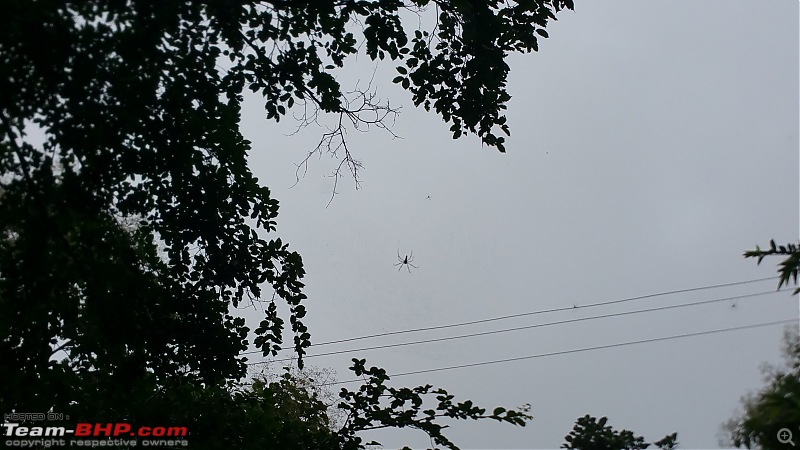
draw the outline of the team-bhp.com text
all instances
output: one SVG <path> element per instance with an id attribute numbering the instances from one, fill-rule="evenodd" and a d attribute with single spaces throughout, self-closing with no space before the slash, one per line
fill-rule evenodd
<path id="1" fill-rule="evenodd" d="M 142 426 L 134 428 L 129 423 L 77 423 L 73 429 L 56 426 L 23 426 L 17 423 L 4 423 L 4 436 L 8 437 L 28 439 L 5 440 L 6 446 L 17 447 L 28 447 L 39 446 L 44 447 L 59 446 L 100 447 L 125 446 L 159 446 L 163 445 L 172 446 L 185 446 L 189 444 L 184 438 L 188 435 L 187 427 L 156 427 Z M 73 439 L 82 437 L 103 438 L 108 439 Z M 144 439 L 138 440 L 135 438 L 151 438 L 151 437 L 172 439 Z M 70 439 L 55 439 L 70 436 Z"/>

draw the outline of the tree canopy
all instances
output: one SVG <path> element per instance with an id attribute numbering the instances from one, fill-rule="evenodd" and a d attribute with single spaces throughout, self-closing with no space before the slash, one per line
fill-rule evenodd
<path id="1" fill-rule="evenodd" d="M 632 431 L 623 429 L 619 432 L 607 424 L 608 420 L 605 416 L 598 419 L 590 415 L 586 415 L 577 419 L 572 431 L 565 438 L 565 442 L 560 448 L 579 450 L 642 450 L 648 448 L 651 444 L 645 441 L 644 437 L 635 435 Z M 662 450 L 674 450 L 677 446 L 677 433 L 673 433 L 652 444 Z"/>
<path id="2" fill-rule="evenodd" d="M 785 448 L 786 444 L 779 441 L 778 432 L 783 428 L 788 428 L 796 438 L 800 435 L 800 377 L 800 336 L 795 326 L 785 332 L 783 352 L 784 356 L 784 366 L 765 366 L 763 370 L 765 382 L 765 386 L 756 392 L 752 392 L 742 397 L 741 402 L 742 410 L 722 426 L 727 441 L 737 447 L 756 448 Z"/>
<path id="3" fill-rule="evenodd" d="M 168 386 L 191 397 L 196 389 L 224 388 L 245 375 L 247 359 L 239 355 L 252 344 L 269 356 L 286 346 L 283 327 L 288 323 L 300 365 L 311 336 L 304 323 L 303 263 L 301 257 L 275 234 L 278 202 L 246 165 L 251 146 L 239 129 L 243 95 L 250 90 L 263 96 L 267 118 L 278 121 L 297 106 L 362 122 L 365 112 L 381 112 L 381 105 L 367 101 L 354 106 L 337 80 L 337 71 L 362 48 L 370 58 L 396 60 L 398 76 L 392 80 L 408 91 L 415 104 L 437 113 L 456 137 L 475 133 L 483 143 L 504 152 L 506 93 L 509 53 L 534 51 L 557 11 L 574 8 L 571 0 L 480 1 L 466 0 L 345 0 L 337 1 L 283 0 L 261 1 L 40 0 L 8 3 L 0 19 L 0 202 L 0 326 L 7 332 L 0 341 L 0 403 L 10 410 L 43 411 L 58 409 L 109 419 L 155 407 L 147 402 Z M 244 302 L 264 302 L 265 318 L 253 329 L 229 311 Z M 433 16 L 434 27 L 423 29 L 417 15 Z M 494 416 L 518 424 L 522 417 L 500 412 Z M 288 316 L 280 315 L 278 301 L 284 301 Z M 428 432 L 430 418 L 417 423 Z M 342 163 L 355 163 L 346 151 Z M 401 391 L 406 400 L 417 394 Z"/>

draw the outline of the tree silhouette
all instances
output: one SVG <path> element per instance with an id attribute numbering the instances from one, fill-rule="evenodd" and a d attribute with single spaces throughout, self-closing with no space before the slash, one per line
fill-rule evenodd
<path id="1" fill-rule="evenodd" d="M 299 365 L 311 340 L 304 318 L 303 259 L 275 234 L 278 202 L 246 166 L 251 146 L 239 130 L 243 95 L 248 91 L 262 95 L 267 118 L 278 121 L 295 108 L 309 115 L 338 115 L 340 127 L 324 137 L 316 151 L 343 152 L 340 168 L 358 168 L 344 141 L 344 126 L 381 125 L 392 109 L 365 91 L 348 94 L 337 80 L 337 71 L 361 48 L 373 60 L 394 59 L 398 75 L 392 80 L 408 91 L 416 105 L 434 111 L 449 125 L 455 139 L 465 133 L 476 134 L 484 144 L 504 151 L 507 63 L 509 53 L 535 51 L 548 23 L 560 9 L 573 7 L 571 0 L 530 0 L 515 2 L 456 0 L 386 0 L 372 1 L 248 0 L 162 1 L 138 0 L 42 0 L 9 3 L 0 17 L 0 219 L 0 326 L 6 332 L 0 343 L 0 403 L 9 411 L 61 411 L 105 421 L 128 417 L 145 418 L 167 391 L 186 392 L 185 408 L 193 408 L 191 399 L 210 388 L 226 392 L 246 374 L 246 358 L 239 355 L 253 343 L 266 357 L 289 345 L 297 353 Z M 265 318 L 252 328 L 228 310 L 248 302 L 263 302 Z M 430 15 L 436 23 L 427 30 L 409 14 Z M 290 329 L 291 341 L 285 342 L 284 327 Z"/>
<path id="2" fill-rule="evenodd" d="M 642 450 L 648 448 L 651 444 L 647 443 L 642 436 L 635 436 L 633 432 L 628 430 L 617 431 L 607 424 L 608 419 L 605 417 L 597 418 L 587 415 L 577 419 L 572 431 L 565 438 L 565 443 L 560 447 L 565 449 L 586 450 Z M 654 443 L 657 448 L 664 450 L 672 450 L 677 448 L 677 433 L 673 433 Z"/>

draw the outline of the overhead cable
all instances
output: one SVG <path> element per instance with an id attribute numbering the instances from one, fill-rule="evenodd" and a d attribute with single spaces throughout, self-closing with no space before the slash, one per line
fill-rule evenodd
<path id="1" fill-rule="evenodd" d="M 458 327 L 484 323 L 526 316 L 542 314 L 579 309 L 590 308 L 622 303 L 662 296 L 707 290 L 711 289 L 749 284 L 765 281 L 778 279 L 777 276 L 768 277 L 743 281 L 711 285 L 689 288 L 666 291 L 650 294 L 582 305 L 577 305 L 526 312 L 470 321 L 434 326 L 394 331 L 361 336 L 335 340 L 318 343 L 312 343 L 310 347 L 317 347 L 334 344 L 374 338 L 379 337 L 402 334 Z M 261 349 L 242 353 L 242 355 L 260 353 Z"/>
<path id="2" fill-rule="evenodd" d="M 364 351 L 397 347 L 437 342 L 517 331 L 592 320 L 674 309 L 703 305 L 727 301 L 731 301 L 775 294 L 783 291 L 767 291 L 757 293 L 727 297 L 681 304 L 658 307 L 593 316 L 569 319 L 496 330 L 444 337 L 373 346 L 306 355 L 302 358 L 307 358 L 359 352 Z M 282 358 L 268 361 L 272 362 L 280 362 L 289 361 L 296 358 Z M 267 362 L 252 362 L 247 365 L 263 364 Z"/>
<path id="3" fill-rule="evenodd" d="M 428 369 L 405 372 L 394 374 L 390 374 L 389 377 L 397 377 L 427 373 L 451 370 L 497 364 L 553 356 L 570 354 L 600 350 L 647 343 L 651 343 L 676 339 L 752 329 L 764 327 L 794 323 L 798 323 L 798 319 L 784 320 L 711 330 L 647 339 L 604 345 L 560 351 L 503 359 Z M 339 385 L 366 381 L 362 379 L 354 379 L 345 381 L 328 383 L 323 385 Z"/>

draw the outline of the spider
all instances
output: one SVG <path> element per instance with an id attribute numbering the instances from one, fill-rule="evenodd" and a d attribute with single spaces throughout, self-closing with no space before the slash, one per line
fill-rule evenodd
<path id="1" fill-rule="evenodd" d="M 406 255 L 405 257 L 400 257 L 398 249 L 398 263 L 394 264 L 394 266 L 399 266 L 398 269 L 399 272 L 404 264 L 407 268 L 407 269 L 410 274 L 410 267 L 419 268 L 412 264 L 413 258 L 413 250 L 410 255 Z"/>

